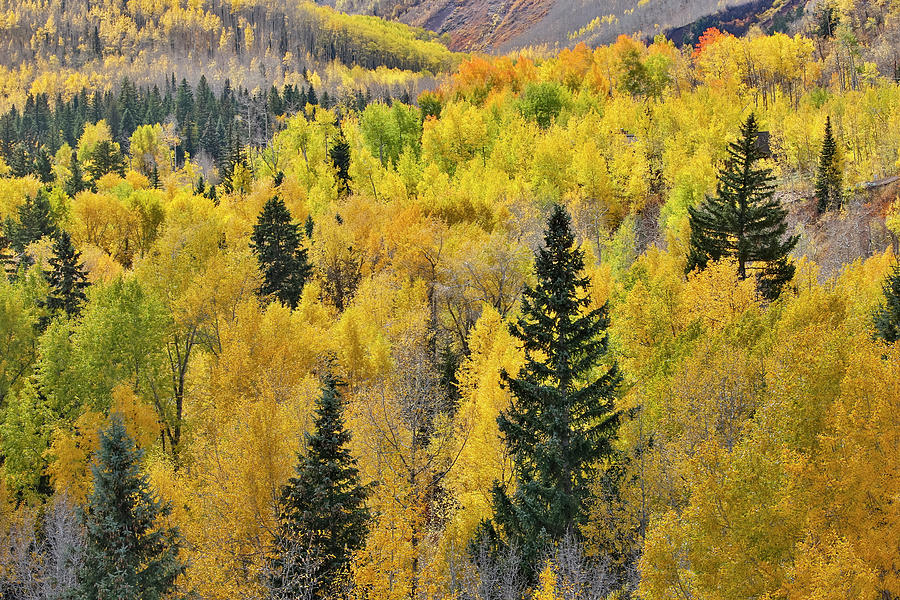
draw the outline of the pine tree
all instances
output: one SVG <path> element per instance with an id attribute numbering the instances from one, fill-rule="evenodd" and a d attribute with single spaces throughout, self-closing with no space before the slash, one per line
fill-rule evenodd
<path id="1" fill-rule="evenodd" d="M 76 153 L 73 149 L 71 156 L 71 172 L 70 176 L 65 183 L 65 190 L 66 194 L 73 198 L 78 193 L 88 188 L 86 181 L 84 181 L 80 165 L 77 159 Z"/>
<path id="2" fill-rule="evenodd" d="M 875 309 L 873 317 L 876 337 L 882 339 L 888 343 L 893 343 L 900 339 L 900 264 L 896 264 L 883 285 L 884 304 Z"/>
<path id="3" fill-rule="evenodd" d="M 101 177 L 109 173 L 114 173 L 120 176 L 124 176 L 125 163 L 118 144 L 108 140 L 104 140 L 98 143 L 92 154 L 88 169 L 91 180 L 95 182 Z"/>
<path id="4" fill-rule="evenodd" d="M 57 228 L 50 203 L 45 191 L 42 187 L 33 198 L 28 198 L 18 209 L 18 223 L 11 224 L 8 228 L 8 234 L 11 244 L 17 253 L 21 254 L 27 245 L 46 236 L 52 236 L 56 234 Z"/>
<path id="5" fill-rule="evenodd" d="M 170 514 L 171 508 L 157 498 L 140 466 L 143 452 L 135 446 L 118 415 L 112 415 L 109 427 L 100 432 L 100 445 L 96 464 L 92 466 L 93 489 L 83 517 L 86 530 L 86 545 L 83 566 L 79 574 L 79 588 L 74 597 L 79 600 L 117 599 L 122 600 L 156 600 L 165 597 L 174 590 L 176 578 L 184 571 L 184 564 L 179 558 L 181 539 L 177 529 L 166 527 L 160 520 Z"/>
<path id="6" fill-rule="evenodd" d="M 836 142 L 833 135 L 830 117 L 826 117 L 826 124 L 823 142 L 819 160 L 815 192 L 818 203 L 818 211 L 822 213 L 832 208 L 840 208 L 841 204 L 842 184 L 842 177 L 840 161 Z"/>
<path id="7" fill-rule="evenodd" d="M 264 276 L 264 281 L 259 291 L 262 296 L 273 295 L 291 308 L 295 308 L 300 298 L 304 284 L 310 273 L 306 249 L 300 246 L 300 234 L 299 225 L 292 222 L 290 213 L 282 200 L 277 195 L 266 202 L 251 236 L 251 247 L 257 255 L 260 266 Z"/>
<path id="8" fill-rule="evenodd" d="M 725 167 L 719 172 L 716 198 L 708 198 L 698 207 L 689 207 L 691 232 L 687 271 L 705 268 L 709 262 L 729 257 L 737 261 L 739 278 L 745 279 L 751 269 L 756 272 L 760 293 L 770 300 L 777 297 L 783 285 L 793 277 L 794 267 L 786 258 L 797 242 L 797 237 L 785 238 L 787 212 L 774 196 L 773 178 L 770 169 L 755 166 L 756 161 L 763 157 L 757 143 L 758 129 L 755 117 L 751 114 L 741 128 L 740 139 L 729 144 Z"/>
<path id="9" fill-rule="evenodd" d="M 36 152 L 34 167 L 34 172 L 42 183 L 49 184 L 53 182 L 53 176 L 51 160 L 46 148 L 42 146 Z"/>
<path id="10" fill-rule="evenodd" d="M 300 454 L 295 476 L 283 488 L 279 506 L 279 526 L 274 545 L 275 551 L 268 583 L 271 589 L 280 591 L 279 597 L 300 598 L 303 590 L 312 591 L 318 598 L 328 598 L 346 572 L 352 553 L 361 547 L 365 539 L 369 514 L 364 505 L 367 489 L 360 482 L 356 462 L 348 447 L 351 436 L 343 424 L 343 401 L 337 389 L 337 380 L 326 375 L 317 405 L 314 433 L 306 435 L 306 455 Z"/>
<path id="11" fill-rule="evenodd" d="M 346 196 L 349 192 L 349 183 L 351 179 L 349 172 L 350 164 L 350 147 L 342 131 L 329 150 L 329 155 L 337 174 L 338 192 L 339 196 Z"/>
<path id="12" fill-rule="evenodd" d="M 49 260 L 50 269 L 47 274 L 49 290 L 46 306 L 51 312 L 64 311 L 68 317 L 74 317 L 78 315 L 86 298 L 85 290 L 88 286 L 86 274 L 80 261 L 80 254 L 75 248 L 68 233 L 64 231 L 57 236 L 53 249 L 53 255 Z"/>
<path id="13" fill-rule="evenodd" d="M 16 270 L 16 263 L 14 254 L 10 246 L 9 241 L 1 228 L 0 231 L 0 274 L 2 274 L 9 278 L 13 277 Z"/>
<path id="14" fill-rule="evenodd" d="M 520 320 L 510 328 L 513 335 L 522 342 L 526 355 L 526 363 L 515 378 L 504 371 L 501 378 L 514 396 L 509 409 L 498 417 L 498 424 L 513 461 L 517 485 L 512 497 L 498 483 L 494 490 L 494 523 L 522 555 L 525 571 L 531 574 L 547 544 L 577 532 L 586 515 L 586 506 L 591 497 L 590 484 L 612 453 L 611 443 L 617 432 L 619 415 L 614 408 L 614 395 L 621 378 L 614 362 L 599 376 L 596 369 L 606 361 L 608 346 L 608 306 L 589 311 L 589 278 L 583 275 L 584 253 L 576 247 L 569 214 L 557 205 L 550 216 L 545 234 L 545 247 L 540 249 L 535 262 L 536 287 L 525 286 Z"/>

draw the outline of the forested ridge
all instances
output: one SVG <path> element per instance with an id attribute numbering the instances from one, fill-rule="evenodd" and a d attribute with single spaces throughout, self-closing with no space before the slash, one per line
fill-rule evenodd
<path id="1" fill-rule="evenodd" d="M 309 84 L 310 74 L 316 87 L 327 86 L 333 95 L 338 88 L 365 89 L 370 85 L 416 87 L 420 79 L 451 69 L 459 60 L 429 32 L 364 16 L 350 16 L 310 2 L 234 2 L 215 0 L 211 2 L 93 2 L 85 0 L 40 0 L 21 2 L 17 0 L 0 3 L 0 106 L 5 111 L 12 104 L 21 108 L 27 94 L 61 95 L 67 100 L 85 88 L 104 91 L 117 88 L 124 76 L 140 86 L 162 85 L 166 78 L 186 79 L 194 86 L 203 74 L 218 90 L 227 78 L 235 86 L 252 90 L 257 86 Z"/>
<path id="2" fill-rule="evenodd" d="M 132 71 L 63 91 L 27 90 L 0 119 L 0 598 L 413 599 L 507 600 L 900 598 L 900 271 L 895 254 L 900 227 L 900 84 L 884 43 L 900 15 L 890 3 L 842 2 L 817 5 L 809 33 L 733 36 L 710 28 L 693 47 L 621 36 L 613 45 L 498 57 L 468 56 L 432 89 L 328 87 L 311 75 L 249 87 L 211 72 L 141 77 Z"/>

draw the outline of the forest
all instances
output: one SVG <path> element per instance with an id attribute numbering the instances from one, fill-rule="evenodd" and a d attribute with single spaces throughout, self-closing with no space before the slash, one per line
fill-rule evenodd
<path id="1" fill-rule="evenodd" d="M 165 38 L 160 27 L 178 13 L 217 15 L 215 4 L 90 3 L 12 3 L 0 12 L 8 46 L 0 130 L 0 599 L 519 600 L 819 600 L 900 598 L 900 177 L 900 74 L 890 41 L 900 33 L 900 10 L 895 3 L 848 0 L 816 4 L 797 33 L 732 35 L 709 28 L 692 47 L 622 35 L 611 45 L 494 56 L 452 54 L 424 32 L 308 6 L 331 19 L 398 33 L 403 51 L 441 46 L 442 76 L 420 62 L 342 61 L 347 78 L 408 69 L 403 86 L 334 86 L 309 69 L 250 81 L 187 60 L 190 36 Z M 120 40 L 135 45 L 124 54 L 99 30 L 99 55 L 90 45 L 89 11 L 142 15 Z M 71 72 L 90 75 L 63 89 L 16 78 L 51 54 Z M 232 3 L 260 40 L 277 3 Z M 76 15 L 53 39 L 26 41 L 27 22 Z M 185 61 L 141 74 L 134 47 Z M 108 57 L 128 55 L 128 69 L 101 67 Z"/>

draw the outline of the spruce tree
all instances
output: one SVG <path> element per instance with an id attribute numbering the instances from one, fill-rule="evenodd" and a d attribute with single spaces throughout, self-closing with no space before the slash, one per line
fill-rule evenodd
<path id="1" fill-rule="evenodd" d="M 74 198 L 75 195 L 84 190 L 87 189 L 88 185 L 84 180 L 79 162 L 77 159 L 75 151 L 73 149 L 71 159 L 71 172 L 70 176 L 65 183 L 65 191 L 67 195 Z"/>
<path id="2" fill-rule="evenodd" d="M 266 202 L 251 236 L 251 247 L 257 255 L 264 279 L 259 293 L 264 296 L 273 295 L 291 308 L 295 308 L 300 298 L 304 284 L 310 273 L 306 249 L 301 247 L 299 225 L 292 222 L 290 213 L 282 200 L 276 196 Z"/>
<path id="3" fill-rule="evenodd" d="M 0 228 L 0 274 L 4 275 L 9 278 L 14 276 L 16 269 L 16 263 L 15 256 L 10 246 L 9 241 L 5 235 L 4 231 Z"/>
<path id="4" fill-rule="evenodd" d="M 760 293 L 770 300 L 777 297 L 783 285 L 793 277 L 794 267 L 788 260 L 788 255 L 797 243 L 798 237 L 784 237 L 787 229 L 786 211 L 774 196 L 773 178 L 770 169 L 758 167 L 755 163 L 763 156 L 757 144 L 758 128 L 755 118 L 752 113 L 741 127 L 740 138 L 728 145 L 728 156 L 724 168 L 719 171 L 716 196 L 705 200 L 699 207 L 688 207 L 691 232 L 687 271 L 705 268 L 709 262 L 728 257 L 737 260 L 739 278 L 745 279 L 752 270 L 756 273 Z"/>
<path id="5" fill-rule="evenodd" d="M 842 177 L 840 161 L 837 149 L 837 145 L 833 135 L 830 117 L 826 117 L 826 124 L 822 148 L 819 159 L 815 191 L 818 209 L 821 213 L 833 208 L 840 208 L 841 204 L 842 184 Z"/>
<path id="6" fill-rule="evenodd" d="M 101 177 L 109 173 L 114 173 L 120 176 L 124 176 L 125 163 L 118 144 L 108 140 L 104 140 L 98 143 L 91 156 L 91 160 L 88 169 L 91 180 L 95 182 Z"/>
<path id="7" fill-rule="evenodd" d="M 526 573 L 531 574 L 548 543 L 562 539 L 567 534 L 577 534 L 591 496 L 590 485 L 612 453 L 611 443 L 616 435 L 620 414 L 614 409 L 614 395 L 621 379 L 615 363 L 600 368 L 608 359 L 608 306 L 589 310 L 589 278 L 584 275 L 584 254 L 576 245 L 569 214 L 557 205 L 549 218 L 544 247 L 539 250 L 535 264 L 536 286 L 524 288 L 521 318 L 511 326 L 512 335 L 522 342 L 527 362 L 515 377 L 505 372 L 500 375 L 513 396 L 509 409 L 498 417 L 499 427 L 513 462 L 517 486 L 511 497 L 499 483 L 494 488 L 494 525 L 521 554 Z"/>
<path id="8" fill-rule="evenodd" d="M 893 268 L 883 285 L 884 304 L 880 305 L 875 311 L 873 317 L 876 337 L 881 339 L 888 343 L 893 343 L 900 339 L 900 264 L 896 264 Z"/>
<path id="9" fill-rule="evenodd" d="M 86 533 L 85 557 L 79 576 L 79 587 L 74 596 L 78 600 L 157 600 L 166 597 L 174 591 L 176 578 L 184 571 L 184 564 L 179 558 L 181 539 L 177 529 L 166 527 L 161 519 L 170 514 L 170 506 L 161 502 L 152 489 L 146 474 L 141 472 L 142 450 L 138 449 L 128 435 L 120 417 L 113 414 L 109 427 L 100 432 L 100 443 L 96 464 L 92 465 L 93 489 L 83 516 Z"/>
<path id="10" fill-rule="evenodd" d="M 343 400 L 337 389 L 337 380 L 326 375 L 317 405 L 314 432 L 306 435 L 306 455 L 300 454 L 295 477 L 291 478 L 283 489 L 278 509 L 279 527 L 275 538 L 272 565 L 267 584 L 273 591 L 277 590 L 279 597 L 292 598 L 309 597 L 302 592 L 312 592 L 317 598 L 331 598 L 336 586 L 345 575 L 353 552 L 361 548 L 366 536 L 369 513 L 364 505 L 367 489 L 360 482 L 356 461 L 348 447 L 351 436 L 343 421 Z"/>
<path id="11" fill-rule="evenodd" d="M 45 147 L 41 146 L 36 152 L 34 168 L 34 172 L 43 184 L 49 184 L 53 182 L 53 176 L 51 159 Z"/>
<path id="12" fill-rule="evenodd" d="M 329 155 L 337 174 L 338 192 L 339 196 L 346 196 L 349 192 L 349 183 L 351 178 L 349 173 L 350 163 L 350 147 L 342 132 L 336 139 L 333 145 L 329 150 Z"/>
<path id="13" fill-rule="evenodd" d="M 64 231 L 57 236 L 53 249 L 53 254 L 49 261 L 50 269 L 47 274 L 49 290 L 46 306 L 51 312 L 64 311 L 68 317 L 74 317 L 80 314 L 81 308 L 86 299 L 85 290 L 88 286 L 86 274 L 80 261 L 80 254 L 75 248 L 68 233 Z"/>
<path id="14" fill-rule="evenodd" d="M 54 236 L 57 232 L 57 227 L 50 203 L 45 191 L 42 187 L 33 198 L 28 197 L 24 203 L 18 207 L 18 223 L 10 223 L 7 228 L 11 244 L 18 254 L 22 254 L 27 245 L 46 236 Z"/>

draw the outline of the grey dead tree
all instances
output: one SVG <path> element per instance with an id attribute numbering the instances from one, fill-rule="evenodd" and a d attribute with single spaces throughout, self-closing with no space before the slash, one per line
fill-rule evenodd
<path id="1" fill-rule="evenodd" d="M 0 541 L 0 598 L 14 598 L 18 600 L 55 600 L 65 597 L 67 593 L 74 589 L 77 582 L 77 574 L 83 560 L 84 546 L 84 532 L 79 520 L 74 503 L 65 493 L 57 495 L 46 508 L 42 517 L 31 512 L 7 531 Z"/>

